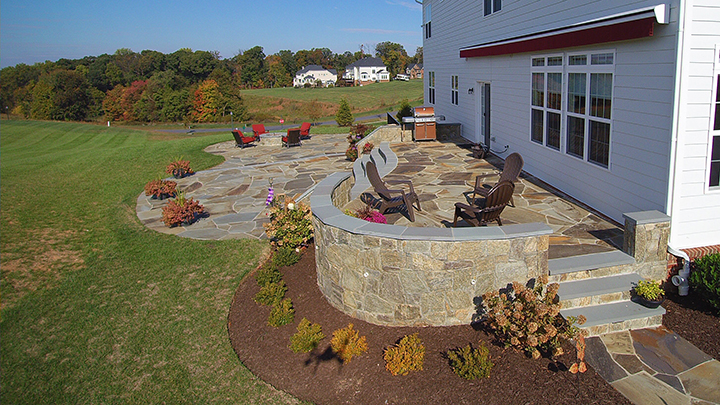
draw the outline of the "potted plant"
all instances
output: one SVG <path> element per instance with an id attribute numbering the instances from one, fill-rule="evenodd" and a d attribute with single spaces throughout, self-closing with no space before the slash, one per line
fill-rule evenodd
<path id="1" fill-rule="evenodd" d="M 205 214 L 204 207 L 192 198 L 187 199 L 183 193 L 179 193 L 177 197 L 173 200 L 170 200 L 167 205 L 163 209 L 163 221 L 168 227 L 172 227 L 180 225 L 188 225 L 195 221 L 199 217 Z"/>
<path id="2" fill-rule="evenodd" d="M 649 308 L 657 308 L 664 300 L 664 291 L 659 283 L 649 280 L 641 280 L 634 286 L 632 291 L 634 294 L 638 303 Z"/>
<path id="3" fill-rule="evenodd" d="M 148 182 L 145 187 L 145 192 L 147 196 L 150 196 L 154 199 L 162 199 L 175 196 L 177 183 L 173 181 L 160 179 L 156 179 Z"/>
<path id="4" fill-rule="evenodd" d="M 179 179 L 194 173 L 194 171 L 190 168 L 189 161 L 179 158 L 169 164 L 166 169 L 166 173 L 172 174 L 174 177 Z"/>

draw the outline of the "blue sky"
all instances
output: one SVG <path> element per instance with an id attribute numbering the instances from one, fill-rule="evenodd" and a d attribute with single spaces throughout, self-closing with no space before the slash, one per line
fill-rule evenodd
<path id="1" fill-rule="evenodd" d="M 0 68 L 23 63 L 30 64 L 63 58 L 74 59 L 106 53 L 111 54 L 120 48 L 129 48 L 137 52 L 147 49 L 170 53 L 182 48 L 197 50 L 218 51 L 223 58 L 229 58 L 243 50 L 262 45 L 267 56 L 285 48 L 295 52 L 299 50 L 326 47 L 337 53 L 359 51 L 361 43 L 373 49 L 378 42 L 391 41 L 403 45 L 410 56 L 414 55 L 417 47 L 422 46 L 421 6 L 413 0 L 361 0 L 357 1 L 283 0 L 218 0 L 210 2 L 179 0 L 94 0 L 3 0 L 0 4 Z"/>

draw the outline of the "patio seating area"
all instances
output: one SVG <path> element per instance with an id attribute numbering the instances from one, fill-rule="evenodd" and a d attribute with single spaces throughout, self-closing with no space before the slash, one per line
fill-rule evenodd
<path id="1" fill-rule="evenodd" d="M 259 142 L 252 148 L 236 148 L 234 139 L 208 147 L 207 152 L 225 156 L 225 162 L 215 167 L 178 180 L 178 188 L 186 190 L 186 197 L 193 197 L 206 207 L 209 216 L 185 227 L 167 228 L 161 221 L 163 201 L 153 200 L 142 194 L 138 197 L 137 215 L 145 225 L 160 232 L 198 239 L 264 238 L 262 224 L 268 221 L 265 203 L 271 178 L 276 196 L 288 196 L 303 200 L 312 193 L 314 186 L 331 173 L 351 170 L 353 163 L 345 159 L 344 151 L 347 147 L 346 134 L 331 135 L 315 135 L 303 141 L 301 148 L 284 148 L 279 144 Z M 383 179 L 389 183 L 393 181 L 412 181 L 423 211 L 416 211 L 414 223 L 399 211 L 391 209 L 386 213 L 388 223 L 413 227 L 451 227 L 457 202 L 471 202 L 476 176 L 484 174 L 483 183 L 494 184 L 502 171 L 503 160 L 491 155 L 484 159 L 473 158 L 469 143 L 462 139 L 446 139 L 434 142 L 394 143 L 390 147 L 398 155 L 399 166 Z M 513 206 L 507 206 L 501 214 L 503 225 L 540 222 L 548 224 L 555 232 L 550 238 L 549 258 L 562 257 L 613 250 L 622 246 L 623 230 L 621 226 L 598 215 L 533 178 L 522 174 L 515 185 Z M 361 197 L 350 202 L 343 208 L 354 209 L 363 207 L 368 198 L 379 198 L 370 187 Z M 460 220 L 457 226 L 470 226 Z"/>

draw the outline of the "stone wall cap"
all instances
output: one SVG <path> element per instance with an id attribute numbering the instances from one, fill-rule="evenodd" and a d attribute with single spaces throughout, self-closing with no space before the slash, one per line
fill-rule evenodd
<path id="1" fill-rule="evenodd" d="M 648 211 L 643 211 L 627 213 L 624 213 L 623 216 L 626 220 L 629 220 L 637 224 L 645 224 L 666 222 L 670 222 L 670 217 L 662 212 L 655 210 Z"/>

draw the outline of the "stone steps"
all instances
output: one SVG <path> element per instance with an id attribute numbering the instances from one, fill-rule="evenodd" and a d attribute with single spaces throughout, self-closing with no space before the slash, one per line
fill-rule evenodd
<path id="1" fill-rule="evenodd" d="M 566 318 L 582 315 L 588 320 L 581 327 L 588 331 L 590 337 L 609 332 L 657 326 L 661 324 L 665 310 L 661 307 L 650 309 L 634 302 L 630 298 L 630 290 L 641 277 L 631 269 L 635 262 L 634 258 L 620 251 L 614 251 L 548 260 L 550 280 L 559 284 L 558 295 L 561 306 L 561 314 Z"/>

